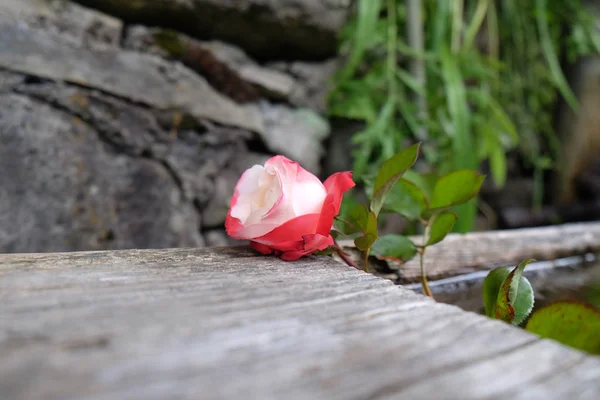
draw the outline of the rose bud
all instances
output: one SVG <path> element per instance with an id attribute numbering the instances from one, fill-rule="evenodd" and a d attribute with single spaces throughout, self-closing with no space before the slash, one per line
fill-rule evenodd
<path id="1" fill-rule="evenodd" d="M 275 253 L 284 260 L 291 261 L 326 248 L 335 242 L 330 234 L 334 218 L 339 212 L 343 193 L 355 186 L 351 172 L 342 172 L 333 174 L 322 183 L 317 177 L 304 169 L 297 163 L 279 155 L 271 158 L 263 166 L 255 165 L 244 172 L 236 185 L 225 224 L 227 233 L 234 239 L 250 240 L 252 248 L 263 254 Z"/>

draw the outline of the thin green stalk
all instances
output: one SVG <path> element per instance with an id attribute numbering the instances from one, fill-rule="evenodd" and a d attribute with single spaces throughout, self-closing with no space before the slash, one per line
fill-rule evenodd
<path id="1" fill-rule="evenodd" d="M 489 0 L 479 0 L 473 17 L 469 25 L 465 34 L 464 45 L 463 43 L 462 51 L 466 52 L 470 49 L 483 22 L 487 13 L 488 6 L 489 4 Z"/>
<path id="2" fill-rule="evenodd" d="M 396 0 L 388 0 L 387 3 L 388 24 L 387 51 L 387 72 L 388 98 L 395 106 L 396 96 L 396 86 L 397 52 L 397 37 L 396 4 Z"/>
<path id="3" fill-rule="evenodd" d="M 463 20 L 464 0 L 454 0 L 452 3 L 453 7 L 452 12 L 452 26 L 451 47 L 452 53 L 456 54 L 459 52 L 461 45 L 461 37 L 463 24 Z"/>
<path id="4" fill-rule="evenodd" d="M 419 250 L 420 258 L 421 286 L 422 284 L 423 293 L 429 297 L 434 298 L 432 293 L 428 284 L 427 277 L 424 265 L 425 247 L 424 247 Z"/>
<path id="5" fill-rule="evenodd" d="M 422 88 L 423 92 L 412 94 L 416 102 L 418 110 L 417 115 L 419 122 L 419 126 L 413 133 L 419 141 L 426 141 L 428 138 L 427 130 L 425 124 L 428 118 L 428 114 L 426 86 L 426 77 L 425 60 L 421 58 L 411 57 L 409 66 L 410 72 L 418 87 Z M 407 36 L 408 44 L 415 52 L 424 53 L 424 30 L 422 14 L 422 4 L 421 0 L 406 0 L 407 15 L 407 19 L 406 23 L 407 27 Z"/>

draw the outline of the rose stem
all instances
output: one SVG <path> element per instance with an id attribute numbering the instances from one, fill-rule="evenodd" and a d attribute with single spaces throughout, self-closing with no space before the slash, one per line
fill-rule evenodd
<path id="1" fill-rule="evenodd" d="M 428 284 L 424 265 L 425 247 L 424 247 L 419 250 L 420 258 L 421 281 L 421 282 L 424 294 L 432 298 L 434 298 Z"/>
<path id="2" fill-rule="evenodd" d="M 359 270 L 363 270 L 344 252 L 335 240 L 334 241 L 334 245 L 333 247 L 336 252 L 342 259 L 346 264 L 355 268 Z"/>

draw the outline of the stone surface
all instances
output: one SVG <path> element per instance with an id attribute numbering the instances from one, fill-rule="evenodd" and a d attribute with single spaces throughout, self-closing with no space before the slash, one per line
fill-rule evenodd
<path id="1" fill-rule="evenodd" d="M 21 95 L 7 93 L 0 95 L 0 210 L 0 252 L 53 251 L 79 249 L 111 249 L 145 247 L 197 246 L 204 244 L 199 232 L 199 221 L 193 206 L 183 198 L 176 182 L 166 168 L 157 161 L 115 153 L 111 147 L 104 144 L 93 128 L 82 120 L 50 105 Z"/>
<path id="2" fill-rule="evenodd" d="M 265 66 L 281 71 L 294 79 L 294 84 L 288 96 L 289 102 L 295 105 L 308 108 L 319 111 L 323 113 L 327 111 L 327 98 L 328 94 L 332 88 L 332 83 L 331 79 L 333 74 L 339 66 L 339 60 L 335 59 L 331 59 L 321 62 L 301 62 L 303 61 L 270 63 Z"/>
<path id="3" fill-rule="evenodd" d="M 209 38 L 228 42 L 237 45 L 258 59 L 323 59 L 335 55 L 337 47 L 337 35 L 346 20 L 350 4 L 349 0 L 198 0 L 138 0 L 134 1 L 118 0 L 77 0 L 82 4 L 99 9 L 107 13 L 121 18 L 127 22 L 175 29 L 201 39 Z"/>
<path id="4" fill-rule="evenodd" d="M 265 122 L 265 130 L 262 136 L 264 141 L 271 150 L 287 156 L 292 159 L 297 161 L 305 168 L 315 174 L 320 174 L 320 164 L 323 153 L 321 143 L 330 133 L 329 123 L 317 113 L 308 109 L 292 109 L 283 105 L 277 105 L 266 102 L 261 102 L 260 106 Z"/>
<path id="5" fill-rule="evenodd" d="M 0 0 L 0 96 L 3 107 L 0 111 L 0 167 L 0 252 L 203 246 L 203 233 L 209 229 L 213 243 L 222 243 L 223 224 L 235 184 L 244 170 L 278 153 L 295 160 L 314 173 L 319 174 L 323 140 L 328 136 L 329 124 L 312 108 L 322 111 L 310 101 L 311 86 L 323 86 L 320 80 L 293 65 L 310 65 L 321 71 L 328 62 L 262 64 L 237 46 L 221 42 L 218 35 L 205 41 L 161 28 L 140 26 L 66 0 Z M 250 16 L 245 23 L 262 24 L 255 19 L 257 10 L 279 18 L 286 15 L 316 24 L 309 14 L 329 4 L 302 4 L 289 15 L 292 2 L 282 0 L 267 4 L 259 1 L 224 2 L 222 11 L 232 7 Z M 191 7 L 192 15 L 201 2 L 208 11 L 219 7 L 215 1 L 171 0 L 152 4 L 156 7 Z M 151 3 L 137 2 L 143 8 Z"/>
<path id="6" fill-rule="evenodd" d="M 308 108 L 322 112 L 326 111 L 326 97 L 331 87 L 330 79 L 338 64 L 335 59 L 322 62 L 278 62 L 261 65 L 254 60 L 238 47 L 219 41 L 200 41 L 178 32 L 160 28 L 151 28 L 137 25 L 128 28 L 123 42 L 124 48 L 157 55 L 171 59 L 179 60 L 192 69 L 204 76 L 212 86 L 229 97 L 239 102 L 257 101 L 261 96 L 268 99 L 285 101 L 293 105 Z"/>
<path id="7" fill-rule="evenodd" d="M 64 0 L 1 0 L 0 5 L 0 20 L 10 23 L 17 23 L 23 28 L 38 29 L 60 36 L 65 40 L 73 44 L 89 47 L 118 47 L 120 40 L 123 26 L 122 22 L 118 19 Z"/>
<path id="8" fill-rule="evenodd" d="M 261 115 L 255 107 L 238 105 L 212 89 L 203 78 L 178 63 L 171 63 L 156 56 L 128 51 L 117 50 L 95 51 L 79 46 L 71 46 L 59 36 L 55 36 L 47 32 L 23 28 L 15 24 L 0 21 L 0 68 L 55 80 L 65 81 L 100 90 L 163 110 L 180 110 L 197 119 L 207 119 L 224 124 L 259 132 L 263 131 L 263 123 Z"/>

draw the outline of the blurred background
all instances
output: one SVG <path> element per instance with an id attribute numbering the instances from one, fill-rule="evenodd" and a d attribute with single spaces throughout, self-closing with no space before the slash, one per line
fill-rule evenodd
<path id="1" fill-rule="evenodd" d="M 295 160 L 322 178 L 341 170 L 353 170 L 357 181 L 372 175 L 385 159 L 414 142 L 422 142 L 422 153 L 415 170 L 442 173 L 462 168 L 477 169 L 488 175 L 479 198 L 460 210 L 459 231 L 515 228 L 599 219 L 600 211 L 600 1 L 567 0 L 176 0 L 0 0 L 0 253 L 226 245 L 232 243 L 222 228 L 235 183 L 245 169 L 279 153 Z M 390 216 L 383 231 L 409 233 L 416 227 Z M 363 198 L 360 185 L 345 201 L 350 202 Z"/>

